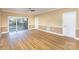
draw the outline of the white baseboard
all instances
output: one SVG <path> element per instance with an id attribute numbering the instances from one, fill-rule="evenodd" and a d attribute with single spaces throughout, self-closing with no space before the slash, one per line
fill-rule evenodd
<path id="1" fill-rule="evenodd" d="M 79 38 L 76 37 L 75 39 L 79 40 Z"/>

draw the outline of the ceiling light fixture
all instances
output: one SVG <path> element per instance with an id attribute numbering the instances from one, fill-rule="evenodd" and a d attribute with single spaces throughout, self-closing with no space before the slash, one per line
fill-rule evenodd
<path id="1" fill-rule="evenodd" d="M 37 11 L 35 10 L 31 8 L 30 7 L 27 11 L 32 12 L 30 13 Z"/>

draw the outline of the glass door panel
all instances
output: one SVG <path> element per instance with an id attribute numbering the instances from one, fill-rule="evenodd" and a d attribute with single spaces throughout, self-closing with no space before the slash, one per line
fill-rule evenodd
<path id="1" fill-rule="evenodd" d="M 17 30 L 20 31 L 18 30 L 23 30 L 28 29 L 28 27 L 27 23 L 28 23 L 26 19 L 27 18 L 21 17 L 20 16 L 17 20 Z"/>
<path id="2" fill-rule="evenodd" d="M 16 18 L 15 17 L 11 17 L 10 19 L 9 17 L 9 32 L 17 31 L 16 30 Z"/>

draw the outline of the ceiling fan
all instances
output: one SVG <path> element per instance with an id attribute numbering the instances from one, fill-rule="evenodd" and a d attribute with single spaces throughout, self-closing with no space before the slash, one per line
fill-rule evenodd
<path id="1" fill-rule="evenodd" d="M 29 7 L 27 11 L 31 13 L 35 12 L 37 10 L 30 8 Z"/>

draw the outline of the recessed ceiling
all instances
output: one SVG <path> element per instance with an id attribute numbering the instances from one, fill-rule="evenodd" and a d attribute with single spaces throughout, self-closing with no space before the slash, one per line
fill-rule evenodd
<path id="1" fill-rule="evenodd" d="M 9 12 L 18 13 L 28 14 L 32 15 L 36 15 L 42 13 L 44 13 L 50 11 L 57 10 L 57 8 L 31 8 L 31 10 L 36 10 L 33 12 L 29 11 L 29 8 L 0 8 L 1 11 Z"/>

